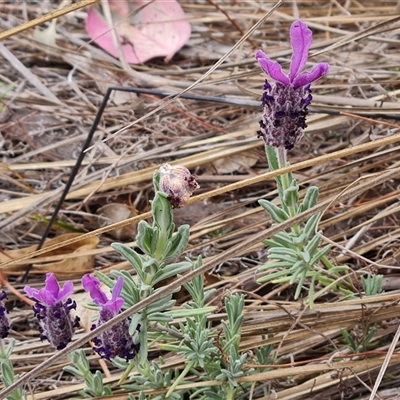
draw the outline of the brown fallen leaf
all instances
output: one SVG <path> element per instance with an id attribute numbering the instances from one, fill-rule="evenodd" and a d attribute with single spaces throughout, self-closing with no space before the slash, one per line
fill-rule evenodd
<path id="1" fill-rule="evenodd" d="M 46 253 L 45 257 L 83 253 L 80 257 L 66 258 L 62 260 L 45 263 L 39 263 L 33 264 L 32 272 L 42 271 L 44 273 L 49 272 L 53 272 L 57 278 L 69 278 L 92 271 L 94 267 L 94 255 L 84 253 L 97 247 L 99 241 L 98 237 L 92 237 L 80 241 L 57 249 Z M 15 250 L 4 250 L 0 252 L 0 263 L 9 261 L 31 253 L 36 250 L 37 246 L 35 245 L 24 248 Z M 78 233 L 67 233 L 46 241 L 43 247 L 52 246 L 82 234 Z M 29 263 L 11 265 L 3 269 L 4 275 L 10 275 L 24 271 Z"/>

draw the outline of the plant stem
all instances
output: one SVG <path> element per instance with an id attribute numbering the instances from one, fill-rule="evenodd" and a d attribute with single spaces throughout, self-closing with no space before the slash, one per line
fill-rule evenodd
<path id="1" fill-rule="evenodd" d="M 234 388 L 231 388 L 231 386 L 228 390 L 227 396 L 227 400 L 234 400 L 234 396 L 235 392 Z"/>
<path id="2" fill-rule="evenodd" d="M 194 364 L 194 362 L 192 361 L 188 363 L 185 368 L 174 382 L 168 391 L 165 396 L 167 398 L 171 395 L 174 390 L 179 384 L 182 380 L 188 373 L 193 366 Z"/>
<path id="3" fill-rule="evenodd" d="M 278 160 L 279 168 L 283 168 L 287 166 L 287 150 L 283 147 L 274 148 Z M 288 173 L 287 173 L 280 176 L 280 179 L 283 193 L 290 188 L 291 184 Z M 289 213 L 290 217 L 294 217 L 298 214 L 295 208 L 296 207 L 285 205 Z M 299 224 L 296 224 L 291 227 L 293 233 L 297 236 L 301 234 Z M 284 204 L 284 200 L 282 197 L 281 200 L 282 204 Z"/>

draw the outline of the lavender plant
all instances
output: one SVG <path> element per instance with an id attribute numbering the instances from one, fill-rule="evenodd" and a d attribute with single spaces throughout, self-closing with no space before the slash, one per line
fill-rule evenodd
<path id="1" fill-rule="evenodd" d="M 243 317 L 244 299 L 242 295 L 228 293 L 225 303 L 227 314 L 227 320 L 222 322 L 222 333 L 216 340 L 217 332 L 207 320 L 215 307 L 206 307 L 206 303 L 214 291 L 204 292 L 204 276 L 201 275 L 185 286 L 192 300 L 186 303 L 183 310 L 170 310 L 174 302 L 170 295 L 150 305 L 139 314 L 132 317 L 129 323 L 129 334 L 134 336 L 134 343 L 138 343 L 138 356 L 129 362 L 130 357 L 115 357 L 122 356 L 115 351 L 110 359 L 118 366 L 127 369 L 122 380 L 127 377 L 134 364 L 138 373 L 131 376 L 131 383 L 123 386 L 127 390 L 140 392 L 140 399 L 149 398 L 144 394 L 144 390 L 163 390 L 167 393 L 153 396 L 152 400 L 160 400 L 165 398 L 180 399 L 188 392 L 197 399 L 234 399 L 245 392 L 247 387 L 238 384 L 238 378 L 252 373 L 252 369 L 245 366 L 248 356 L 239 349 Z M 100 282 L 94 277 L 84 277 L 82 281 L 85 289 L 89 291 L 96 304 L 104 307 L 110 301 L 119 303 L 113 305 L 113 312 L 119 312 L 120 308 L 128 307 L 157 291 L 155 285 L 170 277 L 179 275 L 188 270 L 199 268 L 203 262 L 200 257 L 194 263 L 189 260 L 178 262 L 171 261 L 181 255 L 187 246 L 189 237 L 189 227 L 185 224 L 176 230 L 173 221 L 173 209 L 184 205 L 192 192 L 198 186 L 194 178 L 185 167 L 164 165 L 155 173 L 153 181 L 156 193 L 151 206 L 153 218 L 152 226 L 144 221 L 139 223 L 136 244 L 143 254 L 122 244 L 114 243 L 113 247 L 131 263 L 137 274 L 135 281 L 128 271 L 111 271 L 111 278 L 99 273 L 95 273 L 99 280 L 112 289 L 112 299 L 108 300 L 99 288 Z M 147 345 L 151 337 L 156 338 L 162 350 L 173 352 L 184 357 L 185 367 L 181 372 L 168 370 L 164 371 L 156 361 L 149 362 Z M 223 384 L 194 391 L 188 389 L 180 390 L 177 386 L 186 383 L 189 374 L 203 380 L 220 380 Z M 167 326 L 174 317 L 184 318 L 177 328 Z M 100 349 L 115 341 L 102 339 Z M 122 343 L 131 343 L 127 335 Z M 151 328 L 158 328 L 158 332 L 152 332 Z M 113 339 L 118 328 L 114 327 Z M 127 332 L 128 328 L 125 324 L 123 331 Z M 104 358 L 104 351 L 100 351 L 100 355 Z M 176 344 L 176 337 L 181 339 Z"/>
<path id="2" fill-rule="evenodd" d="M 262 70 L 272 78 L 272 84 L 265 80 L 262 102 L 263 112 L 257 137 L 262 137 L 265 143 L 266 156 L 271 170 L 278 170 L 288 165 L 287 154 L 303 137 L 309 106 L 312 100 L 311 84 L 328 73 L 330 66 L 326 63 L 320 63 L 314 66 L 311 71 L 301 72 L 307 61 L 309 48 L 312 43 L 312 32 L 302 21 L 295 21 L 290 28 L 290 37 L 293 50 L 289 74 L 285 74 L 277 61 L 273 61 L 260 49 L 254 54 Z M 306 279 L 311 278 L 308 301 L 311 307 L 314 300 L 314 287 L 317 281 L 325 285 L 331 284 L 345 267 L 334 267 L 325 255 L 330 251 L 330 246 L 320 247 L 321 237 L 315 234 L 320 217 L 319 213 L 314 215 L 304 224 L 294 224 L 289 232 L 280 232 L 264 242 L 269 248 L 267 253 L 271 261 L 259 269 L 269 272 L 258 281 L 261 282 L 273 281 L 275 283 L 298 283 L 294 299 L 298 299 Z M 259 204 L 267 211 L 275 223 L 281 223 L 316 205 L 319 192 L 316 186 L 309 187 L 302 202 L 299 201 L 299 187 L 296 180 L 291 173 L 279 175 L 276 179 L 281 207 L 267 200 L 260 200 Z M 326 277 L 318 267 L 320 263 L 329 270 Z"/>
<path id="3" fill-rule="evenodd" d="M 138 233 L 136 239 L 136 243 L 142 254 L 131 248 L 121 243 L 114 243 L 112 247 L 129 261 L 137 273 L 137 280 L 133 279 L 130 273 L 126 271 L 112 271 L 110 275 L 116 279 L 124 277 L 124 284 L 121 295 L 125 301 L 123 307 L 129 307 L 157 291 L 155 286 L 160 282 L 190 269 L 192 264 L 190 261 L 170 262 L 180 256 L 186 248 L 189 238 L 189 225 L 181 225 L 175 233 L 175 225 L 173 221 L 173 209 L 184 205 L 194 190 L 199 188 L 194 175 L 190 174 L 189 170 L 183 166 L 172 166 L 165 163 L 154 175 L 153 182 L 155 190 L 155 196 L 151 204 L 151 209 L 153 217 L 153 222 L 151 226 L 145 221 L 141 221 L 138 225 Z M 152 304 L 140 313 L 132 317 L 129 330 L 131 335 L 137 331 L 140 344 L 139 357 L 139 363 L 143 368 L 147 363 L 147 335 L 149 324 L 170 321 L 173 317 L 164 311 L 171 309 L 175 302 L 170 295 Z M 99 279 L 111 287 L 113 283 L 103 275 L 98 275 Z"/>

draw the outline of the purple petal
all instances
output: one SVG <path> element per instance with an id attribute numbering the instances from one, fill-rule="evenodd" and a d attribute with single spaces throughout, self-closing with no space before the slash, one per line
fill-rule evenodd
<path id="1" fill-rule="evenodd" d="M 41 300 L 47 304 L 52 305 L 53 305 L 57 302 L 60 289 L 59 284 L 54 274 L 52 273 L 47 273 L 46 276 L 46 281 L 45 286 L 40 292 L 42 296 L 43 300 Z"/>
<path id="2" fill-rule="evenodd" d="M 63 290 L 60 290 L 58 294 L 57 301 L 60 301 L 74 292 L 74 286 L 72 282 L 73 281 L 66 281 L 62 289 Z"/>
<path id="3" fill-rule="evenodd" d="M 28 296 L 29 297 L 39 301 L 41 300 L 41 298 L 39 290 L 36 289 L 28 286 L 25 286 L 24 289 L 25 292 Z"/>
<path id="4" fill-rule="evenodd" d="M 124 300 L 120 297 L 119 296 L 122 290 L 124 281 L 124 280 L 123 276 L 119 277 L 112 291 L 112 297 L 103 307 L 111 311 L 114 315 L 118 314 L 121 309 L 123 304 L 124 304 Z"/>
<path id="5" fill-rule="evenodd" d="M 110 300 L 106 303 L 103 305 L 103 309 L 106 309 L 112 312 L 114 314 L 112 315 L 117 315 L 121 309 L 124 303 L 124 301 L 122 298 L 118 297 L 118 298 Z"/>
<path id="6" fill-rule="evenodd" d="M 259 50 L 254 54 L 261 68 L 273 79 L 285 85 L 289 85 L 290 82 L 288 76 L 282 72 L 282 67 L 277 61 L 273 61 L 267 57 L 263 51 Z"/>
<path id="7" fill-rule="evenodd" d="M 40 290 L 35 289 L 28 286 L 27 285 L 24 289 L 28 296 L 36 300 L 48 305 L 54 305 L 57 303 L 59 291 L 59 286 L 58 282 L 53 273 L 46 273 L 46 280 L 45 287 Z"/>
<path id="8" fill-rule="evenodd" d="M 292 84 L 295 89 L 300 87 L 305 86 L 317 80 L 328 73 L 329 69 L 329 64 L 325 63 L 320 63 L 315 66 L 310 72 L 305 72 L 296 77 L 293 81 Z"/>
<path id="9" fill-rule="evenodd" d="M 115 284 L 113 289 L 112 292 L 112 300 L 116 300 L 120 295 L 123 287 L 124 279 L 122 276 L 120 276 Z"/>
<path id="10" fill-rule="evenodd" d="M 89 292 L 90 295 L 94 302 L 98 305 L 102 305 L 106 304 L 108 300 L 105 294 L 100 288 L 100 281 L 92 275 L 87 274 L 82 277 L 82 284 L 85 290 L 85 291 Z"/>
<path id="11" fill-rule="evenodd" d="M 307 61 L 309 48 L 312 43 L 312 32 L 307 26 L 307 25 L 300 21 L 295 21 L 292 25 L 290 29 L 290 33 L 291 43 L 293 51 L 290 68 L 289 77 L 291 83 L 293 83 L 295 79 L 305 65 Z"/>

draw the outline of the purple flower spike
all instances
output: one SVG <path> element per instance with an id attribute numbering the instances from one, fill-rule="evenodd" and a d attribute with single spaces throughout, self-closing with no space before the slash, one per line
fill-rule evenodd
<path id="1" fill-rule="evenodd" d="M 8 334 L 10 327 L 10 321 L 7 314 L 7 310 L 3 302 L 3 300 L 8 297 L 7 296 L 5 291 L 0 292 L 0 338 L 4 338 L 8 336 Z"/>
<path id="2" fill-rule="evenodd" d="M 306 118 L 312 98 L 310 84 L 328 73 L 329 67 L 327 63 L 319 63 L 309 72 L 301 72 L 307 61 L 309 48 L 312 43 L 312 32 L 302 21 L 295 21 L 290 28 L 290 35 L 293 52 L 288 76 L 283 72 L 280 64 L 276 61 L 271 60 L 263 51 L 259 50 L 254 54 L 260 66 L 276 83 L 272 86 L 266 81 L 264 92 L 262 99 L 263 113 L 258 136 L 263 138 L 266 144 L 271 147 L 284 147 L 289 150 L 303 137 L 303 130 L 307 127 Z"/>
<path id="3" fill-rule="evenodd" d="M 118 356 L 128 360 L 133 358 L 139 352 L 139 344 L 134 344 L 132 337 L 129 333 L 129 329 L 130 319 L 127 319 L 115 325 L 110 329 L 102 333 L 92 341 L 95 345 L 94 350 L 103 358 L 109 360 Z M 112 291 L 111 299 L 108 299 L 106 295 L 100 288 L 100 281 L 93 276 L 88 274 L 83 276 L 82 280 L 82 284 L 85 290 L 88 291 L 95 304 L 101 306 L 97 323 L 91 326 L 92 330 L 102 325 L 117 315 L 121 311 L 124 301 L 120 296 L 123 286 L 123 276 L 118 279 Z"/>
<path id="4" fill-rule="evenodd" d="M 53 273 L 46 273 L 46 283 L 44 288 L 40 290 L 27 286 L 23 289 L 29 297 L 33 298 L 37 301 L 33 308 L 35 315 L 40 322 L 41 334 L 40 336 L 42 340 L 47 339 L 52 346 L 59 350 L 63 349 L 71 340 L 74 333 L 74 329 L 79 326 L 79 317 L 73 319 L 69 312 L 73 309 L 76 309 L 76 302 L 67 297 L 74 292 L 73 284 L 71 281 L 67 281 L 61 291 L 58 281 Z"/>

